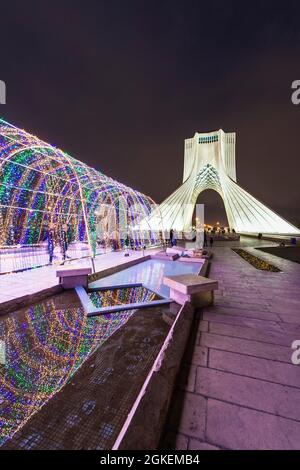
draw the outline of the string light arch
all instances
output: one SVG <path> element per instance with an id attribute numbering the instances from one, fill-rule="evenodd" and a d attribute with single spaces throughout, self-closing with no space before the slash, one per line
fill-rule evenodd
<path id="1" fill-rule="evenodd" d="M 100 228 L 100 232 L 105 233 L 108 223 L 106 218 L 97 216 L 103 207 L 109 208 L 110 216 L 114 211 L 116 223 L 114 234 L 107 233 L 107 239 L 114 237 L 119 248 L 127 235 L 121 232 L 118 215 L 127 214 L 122 231 L 130 229 L 134 245 L 149 245 L 160 241 L 158 231 L 153 231 L 150 224 L 147 230 L 140 231 L 139 227 L 140 221 L 148 217 L 156 205 L 151 198 L 115 180 L 92 168 L 69 155 L 65 152 L 14 126 L 0 118 L 0 212 L 1 246 L 14 245 L 33 246 L 44 241 L 50 226 L 57 230 L 65 224 L 68 228 L 70 241 L 86 243 L 92 253 L 93 235 Z"/>

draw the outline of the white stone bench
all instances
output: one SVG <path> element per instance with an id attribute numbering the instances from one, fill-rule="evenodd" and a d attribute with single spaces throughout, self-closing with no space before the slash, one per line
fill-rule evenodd
<path id="1" fill-rule="evenodd" d="M 184 250 L 183 249 L 178 247 L 176 247 L 168 248 L 170 247 L 166 248 L 166 254 L 169 255 L 176 255 L 181 256 Z"/>
<path id="2" fill-rule="evenodd" d="M 179 257 L 178 261 L 190 263 L 197 263 L 204 264 L 205 260 L 204 258 L 198 257 L 181 257 L 183 256 Z"/>
<path id="3" fill-rule="evenodd" d="M 196 307 L 204 307 L 213 303 L 214 295 L 214 290 L 218 290 L 218 281 L 214 280 L 194 274 L 182 274 L 184 275 L 168 276 L 163 278 L 163 283 L 169 287 L 170 287 L 170 298 L 182 306 L 185 302 L 189 302 Z"/>
<path id="4" fill-rule="evenodd" d="M 73 287 L 82 286 L 87 287 L 88 283 L 88 275 L 92 273 L 92 269 L 88 267 L 79 267 L 74 266 L 70 267 L 59 268 L 56 272 L 56 277 L 59 277 L 59 283 L 66 289 L 75 288 Z"/>

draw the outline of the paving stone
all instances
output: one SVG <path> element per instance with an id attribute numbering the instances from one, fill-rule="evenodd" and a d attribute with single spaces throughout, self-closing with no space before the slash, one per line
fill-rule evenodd
<path id="1" fill-rule="evenodd" d="M 254 341 L 243 339 L 219 335 L 207 333 L 202 333 L 200 341 L 200 345 L 211 348 L 239 353 L 252 356 L 260 357 L 273 360 L 291 363 L 291 349 L 287 347 Z"/>
<path id="2" fill-rule="evenodd" d="M 205 314 L 214 313 L 222 314 L 235 315 L 239 317 L 244 317 L 260 319 L 264 320 L 277 321 L 281 321 L 280 317 L 276 314 L 265 310 L 253 309 L 248 309 L 241 307 L 239 308 L 231 306 L 232 305 L 226 307 L 222 305 L 223 306 L 217 306 L 213 306 L 205 309 L 204 320 L 209 320 L 209 317 Z"/>
<path id="3" fill-rule="evenodd" d="M 195 390 L 196 374 L 197 366 L 188 364 L 184 364 L 181 368 L 178 386 L 179 386 L 179 388 L 190 392 L 194 392 Z"/>
<path id="4" fill-rule="evenodd" d="M 209 441 L 217 446 L 238 450 L 255 450 L 298 450 L 300 447 L 300 423 L 292 420 L 283 418 L 265 413 L 211 399 L 208 399 L 207 412 L 207 423 L 206 436 Z"/>
<path id="5" fill-rule="evenodd" d="M 287 313 L 282 313 L 278 314 L 278 315 L 283 322 L 295 324 L 299 324 L 300 320 L 300 313 L 298 312 L 292 312 L 288 311 Z"/>
<path id="6" fill-rule="evenodd" d="M 198 366 L 206 366 L 207 364 L 208 351 L 207 347 L 195 345 L 192 350 L 187 356 L 186 354 L 184 361 L 191 364 Z"/>
<path id="7" fill-rule="evenodd" d="M 206 442 L 203 442 L 196 439 L 191 438 L 189 442 L 188 449 L 189 450 L 219 450 L 219 448 Z"/>
<path id="8" fill-rule="evenodd" d="M 188 437 L 181 434 L 170 431 L 166 434 L 162 447 L 163 450 L 187 450 L 188 448 Z"/>
<path id="9" fill-rule="evenodd" d="M 209 367 L 215 369 L 221 370 L 264 380 L 286 385 L 300 388 L 300 370 L 298 370 L 296 365 L 288 364 L 275 361 L 242 355 L 225 351 L 222 351 L 211 349 L 209 356 Z"/>
<path id="10" fill-rule="evenodd" d="M 176 391 L 171 404 L 170 417 L 168 426 L 170 430 L 181 433 L 185 435 L 195 437 L 204 441 L 205 432 L 206 414 L 206 400 L 205 398 L 193 393 L 187 392 Z"/>
<path id="11" fill-rule="evenodd" d="M 291 419 L 300 420 L 300 390 L 287 386 L 225 372 L 206 368 L 197 368 L 196 385 L 196 392 L 205 396 L 225 401 L 263 411 Z"/>
<path id="12" fill-rule="evenodd" d="M 235 325 L 228 325 L 221 323 L 217 323 L 211 322 L 210 325 L 209 332 L 222 335 L 242 338 L 280 345 L 290 347 L 295 338 L 295 333 L 280 333 L 267 330 L 262 327 L 247 327 Z"/>
<path id="13" fill-rule="evenodd" d="M 208 321 L 201 320 L 199 323 L 198 331 L 205 332 L 209 331 L 208 330 Z"/>
<path id="14" fill-rule="evenodd" d="M 288 324 L 281 321 L 271 321 L 267 320 L 250 318 L 246 317 L 240 317 L 232 315 L 228 315 L 213 313 L 204 313 L 204 317 L 210 321 L 207 323 L 225 323 L 225 324 L 242 326 L 250 328 L 256 328 L 276 333 L 289 333 L 300 334 L 300 324 Z"/>

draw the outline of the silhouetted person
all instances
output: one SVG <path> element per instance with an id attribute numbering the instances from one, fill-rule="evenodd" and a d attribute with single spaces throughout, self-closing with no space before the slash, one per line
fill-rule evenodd
<path id="1" fill-rule="evenodd" d="M 173 246 L 173 236 L 174 232 L 172 228 L 171 227 L 170 234 L 170 245 Z"/>
<path id="2" fill-rule="evenodd" d="M 176 246 L 177 244 L 177 235 L 175 229 L 173 232 L 172 246 Z"/>
<path id="3" fill-rule="evenodd" d="M 204 232 L 204 240 L 203 247 L 207 247 L 207 234 L 205 230 Z"/>
<path id="4" fill-rule="evenodd" d="M 47 235 L 48 250 L 49 256 L 49 264 L 52 264 L 53 260 L 54 250 L 54 244 L 55 246 L 54 239 L 54 232 L 52 228 L 49 228 Z"/>
<path id="5" fill-rule="evenodd" d="M 59 240 L 61 251 L 61 253 L 63 261 L 65 261 L 66 257 L 67 247 L 68 249 L 67 234 L 67 228 L 66 224 L 63 224 L 59 232 Z"/>
<path id="6" fill-rule="evenodd" d="M 213 237 L 210 237 L 210 248 L 214 247 L 213 246 L 213 241 L 214 243 Z"/>

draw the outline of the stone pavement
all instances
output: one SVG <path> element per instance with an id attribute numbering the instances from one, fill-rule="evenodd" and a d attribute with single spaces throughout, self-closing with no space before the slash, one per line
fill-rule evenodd
<path id="1" fill-rule="evenodd" d="M 33 294 L 47 288 L 50 288 L 58 284 L 58 279 L 56 276 L 56 271 L 59 267 L 59 264 L 55 264 L 20 272 L 0 275 L 0 304 L 4 302 L 24 296 L 24 295 Z M 95 264 L 96 272 L 98 272 L 111 267 L 122 264 L 134 259 L 140 258 L 144 255 L 142 251 L 130 251 L 128 252 L 130 253 L 129 257 L 125 257 L 123 251 L 119 252 L 109 252 L 105 254 L 99 255 L 95 258 Z M 73 265 L 78 265 L 82 267 L 86 266 L 91 267 L 91 262 L 90 258 L 82 258 L 82 259 L 66 262 L 64 266 Z M 154 249 L 150 250 L 145 250 L 144 254 L 154 253 Z"/>
<path id="2" fill-rule="evenodd" d="M 209 277 L 219 280 L 219 289 L 215 294 L 215 305 L 196 314 L 194 331 L 191 335 L 177 387 L 174 393 L 162 448 L 167 449 L 187 449 L 194 450 L 217 449 L 300 449 L 300 365 L 293 365 L 291 361 L 292 350 L 291 345 L 294 340 L 300 340 L 300 265 L 257 250 L 253 246 L 269 245 L 273 243 L 242 239 L 241 243 L 216 243 Z M 252 253 L 278 266 L 283 271 L 279 273 L 259 271 L 253 267 L 231 250 L 231 246 L 244 246 Z"/>

